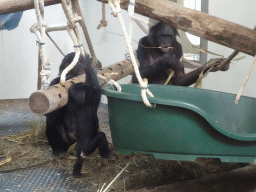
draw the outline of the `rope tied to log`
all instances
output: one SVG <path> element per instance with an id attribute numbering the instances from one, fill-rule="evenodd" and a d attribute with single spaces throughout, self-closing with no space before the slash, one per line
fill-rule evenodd
<path id="1" fill-rule="evenodd" d="M 98 74 L 97 73 L 98 78 L 103 79 L 101 80 L 105 81 L 106 85 L 110 85 L 108 84 L 115 86 L 118 92 L 121 92 L 121 87 L 117 82 L 112 79 L 109 80 L 108 78 L 102 75 Z"/>
<path id="2" fill-rule="evenodd" d="M 70 1 L 66 0 L 62 0 L 62 6 L 67 19 L 67 30 L 74 44 L 75 52 L 75 56 L 73 60 L 69 66 L 63 70 L 62 75 L 61 73 L 60 84 L 63 85 L 64 85 L 66 75 L 69 71 L 73 69 L 73 68 L 77 63 L 81 54 L 84 56 L 85 54 L 85 52 L 82 45 L 81 40 L 80 26 L 79 21 L 81 21 L 82 17 L 78 16 L 77 9 L 75 9 L 74 2 L 75 0 L 70 3 Z M 72 13 L 69 6 L 69 5 L 71 4 L 72 6 Z"/>
<path id="3" fill-rule="evenodd" d="M 109 0 L 108 2 L 110 7 L 114 14 L 113 15 L 113 16 L 118 17 L 120 25 L 121 25 L 122 29 L 126 42 L 128 51 L 131 58 L 132 64 L 137 78 L 139 83 L 142 88 L 141 91 L 142 99 L 145 105 L 152 108 L 155 107 L 151 104 L 150 104 L 147 98 L 147 95 L 151 96 L 149 97 L 154 97 L 152 93 L 148 90 L 147 86 L 148 84 L 148 80 L 146 79 L 142 79 L 140 75 L 138 66 L 132 49 L 131 40 L 131 29 L 130 32 L 130 36 L 128 36 L 124 23 L 122 16 L 120 13 L 120 0 Z M 133 6 L 129 9 L 134 9 L 134 5 L 129 4 L 131 5 L 128 6 Z M 136 2 L 133 0 L 131 0 L 131 2 Z M 134 12 L 134 10 L 130 12 Z M 132 18 L 131 16 L 130 18 Z"/>
<path id="4" fill-rule="evenodd" d="M 31 32 L 35 33 L 35 34 L 37 38 L 37 43 L 39 47 L 39 57 L 42 63 L 42 68 L 40 73 L 41 81 L 41 89 L 48 89 L 50 84 L 50 80 L 51 71 L 50 64 L 50 60 L 46 60 L 45 47 L 45 43 L 46 25 L 44 19 L 44 0 L 34 0 L 34 6 L 37 18 L 38 23 L 37 23 L 33 25 L 32 26 L 30 30 Z"/>

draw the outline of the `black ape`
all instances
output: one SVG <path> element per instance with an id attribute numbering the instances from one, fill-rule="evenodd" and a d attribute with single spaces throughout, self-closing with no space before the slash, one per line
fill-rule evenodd
<path id="1" fill-rule="evenodd" d="M 77 149 L 77 160 L 74 166 L 73 175 L 78 176 L 80 175 L 83 159 L 94 151 L 98 146 L 101 156 L 104 158 L 109 158 L 110 154 L 108 147 L 108 142 L 104 133 L 98 131 L 99 127 L 97 112 L 101 97 L 100 88 L 96 73 L 91 65 L 89 54 L 84 57 L 80 57 L 78 62 L 74 68 L 67 74 L 67 80 L 85 72 L 86 72 L 86 83 L 80 83 L 72 85 L 69 89 L 68 94 L 69 99 L 67 105 L 56 110 L 50 113 L 46 114 L 46 134 L 49 142 L 52 148 L 53 154 L 57 155 L 67 151 L 70 146 L 77 140 L 76 151 Z M 69 53 L 63 60 L 60 66 L 59 76 L 65 68 L 71 63 L 76 53 Z M 51 86 L 59 83 L 61 77 L 57 77 L 51 82 Z"/>
<path id="2" fill-rule="evenodd" d="M 69 111 L 72 113 L 74 119 L 76 130 L 77 144 L 76 148 L 77 152 L 76 153 L 77 159 L 74 165 L 73 174 L 75 176 L 79 176 L 82 166 L 83 160 L 97 149 L 98 147 L 101 157 L 107 159 L 110 157 L 110 152 L 108 146 L 108 142 L 105 133 L 98 131 L 99 125 L 97 114 L 98 107 L 100 102 L 101 95 L 100 90 L 101 88 L 97 78 L 97 75 L 90 63 L 85 61 L 84 67 L 86 72 L 86 83 L 80 83 L 72 85 L 69 89 L 68 94 L 69 98 L 67 106 Z"/>
<path id="3" fill-rule="evenodd" d="M 147 78 L 149 84 L 163 84 L 166 80 L 170 74 L 167 74 L 165 69 L 171 68 L 174 72 L 174 76 L 169 83 L 175 85 L 188 86 L 195 83 L 204 67 L 201 67 L 185 75 L 184 69 L 184 65 L 179 61 L 183 54 L 181 44 L 176 41 L 176 37 L 178 33 L 176 28 L 170 25 L 160 22 L 153 26 L 150 30 L 149 35 L 144 37 L 140 40 L 137 52 L 137 57 L 140 64 L 140 73 L 143 78 Z M 133 84 L 138 82 L 136 78 L 135 74 L 133 74 L 132 80 Z M 221 70 L 226 70 L 230 67 L 228 65 Z M 206 72 L 209 69 L 205 69 Z M 212 71 L 217 71 L 213 69 Z M 162 48 L 155 48 L 160 47 Z"/>
<path id="4" fill-rule="evenodd" d="M 58 154 L 66 152 L 70 146 L 74 143 L 75 143 L 76 139 L 75 133 L 76 133 L 74 117 L 73 119 L 72 114 L 67 108 L 67 105 L 47 114 L 46 115 L 46 135 L 51 146 L 54 155 L 58 155 Z M 67 80 L 79 75 L 85 73 L 85 65 L 90 63 L 90 60 L 89 55 L 86 55 L 86 59 L 81 60 L 81 57 L 78 62 L 72 70 L 67 74 L 66 78 Z M 65 56 L 59 68 L 59 75 L 61 75 L 62 71 L 72 62 L 75 55 L 75 53 L 69 53 L 69 54 Z M 60 81 L 60 77 L 57 77 L 51 81 L 50 86 L 52 86 L 59 83 Z"/>

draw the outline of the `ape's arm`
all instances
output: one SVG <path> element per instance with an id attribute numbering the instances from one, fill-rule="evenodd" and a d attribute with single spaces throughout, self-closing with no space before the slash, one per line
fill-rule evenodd
<path id="1" fill-rule="evenodd" d="M 185 86 L 189 86 L 196 82 L 199 77 L 200 74 L 203 69 L 203 67 L 199 67 L 201 68 L 198 68 L 188 73 L 189 74 L 177 75 L 175 73 L 174 81 L 173 85 Z"/>
<path id="2" fill-rule="evenodd" d="M 94 68 L 91 64 L 90 58 L 89 56 L 85 58 L 84 63 L 86 75 L 86 84 L 91 86 L 96 89 L 100 89 L 101 87 L 98 80 L 97 75 L 97 74 Z"/>
<path id="3" fill-rule="evenodd" d="M 203 67 L 208 63 L 212 61 L 212 60 L 216 62 L 219 64 L 225 60 L 225 58 L 215 58 L 210 60 L 203 66 L 196 69 L 186 74 L 184 73 L 185 74 L 176 75 L 176 77 L 174 77 L 174 85 L 187 86 L 189 86 L 196 82 L 199 77 L 199 76 L 203 69 L 205 74 L 210 68 L 211 67 Z M 229 64 L 228 64 L 224 66 L 220 69 L 222 71 L 227 71 L 229 68 Z M 216 65 L 216 67 L 213 67 L 210 72 L 215 72 L 219 70 Z"/>

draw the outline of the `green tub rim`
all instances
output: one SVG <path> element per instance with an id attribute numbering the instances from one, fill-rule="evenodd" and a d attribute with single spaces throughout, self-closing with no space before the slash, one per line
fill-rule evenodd
<path id="1" fill-rule="evenodd" d="M 156 97 L 152 98 L 153 97 L 148 97 L 149 102 L 152 103 L 156 104 L 156 108 L 158 103 L 159 104 L 178 107 L 187 109 L 195 112 L 202 116 L 206 121 L 208 121 L 211 126 L 219 132 L 224 135 L 228 137 L 236 140 L 245 141 L 256 141 L 256 133 L 251 134 L 237 133 L 236 133 L 224 128 L 214 121 L 209 114 L 208 114 L 202 109 L 190 103 L 179 100 L 175 100 L 169 99 L 169 100 L 161 98 Z M 143 102 L 141 96 L 136 94 L 122 92 L 118 92 L 111 87 L 109 86 L 104 86 L 102 89 L 102 94 L 108 96 L 106 97 L 111 97 L 115 98 L 122 99 L 137 101 Z M 229 95 L 233 95 L 232 94 L 215 91 L 207 90 L 203 90 L 203 91 L 212 92 L 216 92 Z M 166 89 L 167 86 L 164 85 L 155 85 L 153 86 L 157 86 L 161 88 L 162 86 Z M 186 87 L 182 87 L 182 89 L 194 89 L 196 88 Z M 136 84 L 130 84 L 127 86 L 139 86 Z M 195 90 L 202 91 L 202 90 L 201 89 L 197 89 Z M 126 86 L 128 85 L 123 85 Z M 175 86 L 178 87 L 180 86 Z"/>

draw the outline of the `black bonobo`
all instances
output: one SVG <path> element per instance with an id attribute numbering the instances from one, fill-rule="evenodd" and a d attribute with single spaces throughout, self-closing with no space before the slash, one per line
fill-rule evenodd
<path id="1" fill-rule="evenodd" d="M 77 141 L 76 150 L 77 160 L 74 166 L 73 175 L 76 176 L 80 176 L 83 159 L 93 153 L 98 147 L 102 157 L 108 160 L 110 153 L 106 136 L 103 132 L 99 132 L 99 124 L 97 112 L 100 102 L 101 95 L 100 90 L 100 85 L 93 67 L 92 67 L 89 55 L 85 55 L 85 57 L 81 56 L 75 67 L 68 73 L 66 78 L 67 80 L 83 73 L 86 73 L 86 82 L 74 84 L 68 89 L 68 97 L 69 97 L 67 105 L 50 113 L 46 114 L 46 134 L 49 142 L 52 148 L 53 154 L 57 155 L 67 151 L 70 146 Z M 71 53 L 66 55 L 60 66 L 59 74 L 71 63 L 76 53 Z M 51 86 L 59 83 L 61 77 L 57 77 L 51 82 Z"/>
<path id="2" fill-rule="evenodd" d="M 68 94 L 69 98 L 67 106 L 68 110 L 72 113 L 75 123 L 77 140 L 76 153 L 77 159 L 74 165 L 73 176 L 81 176 L 81 171 L 83 160 L 92 153 L 98 148 L 102 158 L 106 159 L 110 159 L 110 152 L 108 146 L 108 142 L 105 133 L 99 131 L 99 123 L 98 119 L 97 112 L 101 97 L 100 85 L 95 71 L 90 62 L 88 63 L 85 58 L 83 67 L 85 68 L 86 76 L 86 83 L 79 83 L 72 85 L 69 89 Z"/>
<path id="3" fill-rule="evenodd" d="M 67 105 L 64 106 L 56 110 L 45 115 L 46 117 L 46 135 L 50 145 L 52 149 L 53 154 L 56 155 L 66 152 L 71 145 L 76 142 L 76 135 L 75 122 L 71 112 L 68 110 Z M 89 55 L 86 55 L 86 59 L 81 60 L 81 57 L 75 67 L 65 76 L 67 80 L 79 75 L 85 73 L 85 65 L 90 63 L 90 60 Z M 67 54 L 62 61 L 62 62 L 59 68 L 59 76 L 52 80 L 50 84 L 50 86 L 57 85 L 60 81 L 60 77 L 59 77 L 64 69 L 72 62 L 75 55 L 74 51 L 71 53 Z"/>
<path id="4" fill-rule="evenodd" d="M 166 71 L 166 69 L 171 68 L 174 72 L 174 76 L 168 84 L 175 85 L 188 86 L 196 82 L 202 70 L 207 71 L 209 68 L 200 67 L 194 70 L 189 73 L 185 74 L 184 69 L 184 64 L 180 60 L 183 54 L 181 43 L 177 42 L 176 37 L 178 33 L 176 28 L 170 25 L 160 22 L 159 22 L 150 29 L 149 35 L 144 37 L 140 39 L 137 51 L 137 57 L 140 64 L 139 70 L 142 78 L 147 78 L 149 84 L 162 84 L 165 82 L 169 75 Z M 134 73 L 132 77 L 133 84 L 138 82 Z M 224 71 L 228 70 L 229 64 L 220 69 Z M 220 62 L 224 60 L 224 57 L 218 60 Z M 215 72 L 214 67 L 211 71 Z"/>

